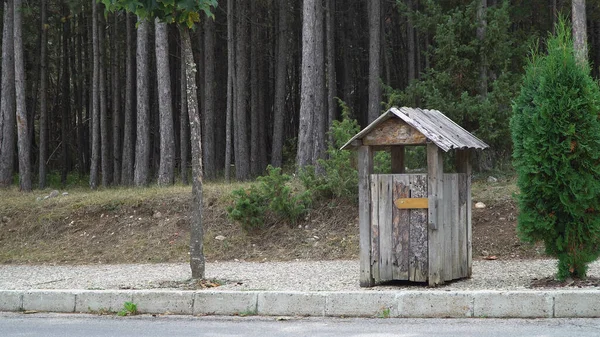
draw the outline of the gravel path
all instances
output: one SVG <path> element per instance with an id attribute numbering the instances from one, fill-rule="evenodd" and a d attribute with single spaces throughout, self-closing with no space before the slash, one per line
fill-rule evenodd
<path id="1" fill-rule="evenodd" d="M 183 281 L 191 277 L 189 264 L 138 264 L 134 265 L 112 265 L 48 266 L 0 265 L 0 289 L 142 289 L 158 288 L 163 282 L 176 281 Z M 213 279 L 226 280 L 227 284 L 213 289 L 220 290 L 325 291 L 342 290 L 346 291 L 361 290 L 358 283 L 359 262 L 354 260 L 342 260 L 338 261 L 310 261 L 253 263 L 247 262 L 228 262 L 206 263 L 206 277 Z M 513 290 L 526 289 L 532 278 L 540 278 L 554 275 L 556 262 L 552 260 L 515 260 L 511 261 L 474 261 L 472 279 L 457 281 L 440 288 L 450 290 Z M 425 287 L 414 286 L 382 286 L 370 288 L 374 291 L 396 289 L 429 289 Z M 600 261 L 590 265 L 589 275 L 600 277 Z"/>

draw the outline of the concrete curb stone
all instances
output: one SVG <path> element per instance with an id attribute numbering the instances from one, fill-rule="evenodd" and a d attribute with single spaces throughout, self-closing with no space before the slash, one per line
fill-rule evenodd
<path id="1" fill-rule="evenodd" d="M 418 318 L 449 317 L 456 318 L 473 317 L 506 318 L 510 317 L 527 318 L 600 317 L 600 289 L 583 290 L 509 291 L 381 291 L 317 292 L 237 291 L 122 290 L 0 290 L 0 311 L 17 311 L 26 310 L 68 313 L 76 312 L 119 311 L 127 300 L 134 302 L 142 313 L 158 314 L 211 315 L 317 316 L 352 317 L 407 317 Z"/>

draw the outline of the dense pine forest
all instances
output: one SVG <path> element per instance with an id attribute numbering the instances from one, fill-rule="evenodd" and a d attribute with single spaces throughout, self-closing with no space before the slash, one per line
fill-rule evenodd
<path id="1" fill-rule="evenodd" d="M 109 11 L 95 0 L 5 0 L 2 9 L 2 38 L 0 136 L 0 187 L 18 185 L 22 191 L 47 187 L 50 175 L 67 184 L 71 176 L 88 181 L 91 188 L 106 186 L 190 183 L 193 149 L 201 151 L 204 179 L 248 180 L 264 173 L 267 165 L 289 169 L 315 164 L 326 155 L 329 125 L 341 116 L 340 101 L 351 110 L 351 116 L 364 127 L 392 104 L 438 109 L 492 146 L 491 150 L 474 157 L 476 169 L 485 170 L 510 165 L 511 144 L 508 123 L 530 50 L 548 37 L 560 16 L 573 19 L 575 40 L 587 57 L 596 79 L 600 74 L 600 2 L 577 0 L 318 0 L 220 0 L 211 17 L 200 14 L 190 36 L 193 62 L 185 62 L 187 39 L 180 26 L 153 20 L 142 20 L 123 11 Z M 196 85 L 192 88 L 186 79 L 186 64 L 195 66 Z M 201 142 L 192 141 L 201 133 Z"/>

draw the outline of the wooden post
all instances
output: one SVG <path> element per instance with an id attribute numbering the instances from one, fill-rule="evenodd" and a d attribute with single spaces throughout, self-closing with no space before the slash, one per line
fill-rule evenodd
<path id="1" fill-rule="evenodd" d="M 405 173 L 405 163 L 404 159 L 405 155 L 405 147 L 400 145 L 398 146 L 392 146 L 390 152 L 391 150 L 391 166 L 392 174 L 400 174 Z"/>
<path id="2" fill-rule="evenodd" d="M 429 200 L 428 219 L 428 278 L 429 286 L 436 286 L 444 283 L 444 277 L 443 275 L 445 254 L 444 249 L 444 237 L 445 233 L 443 223 L 444 205 L 443 194 L 444 196 L 443 179 L 443 163 L 442 150 L 433 143 L 428 143 L 427 148 L 428 178 L 428 196 Z"/>
<path id="3" fill-rule="evenodd" d="M 467 277 L 471 277 L 472 273 L 472 210 L 471 187 L 471 181 L 472 169 L 470 161 L 470 150 L 459 150 L 456 154 L 456 168 L 458 173 L 466 173 L 466 201 L 466 216 L 467 230 L 466 228 L 467 236 Z"/>
<path id="4" fill-rule="evenodd" d="M 371 146 L 360 146 L 358 150 L 358 166 L 359 188 L 359 226 L 360 236 L 359 240 L 360 250 L 360 287 L 372 287 L 374 283 L 371 271 L 371 228 L 370 185 L 370 176 L 373 171 L 373 152 Z"/>

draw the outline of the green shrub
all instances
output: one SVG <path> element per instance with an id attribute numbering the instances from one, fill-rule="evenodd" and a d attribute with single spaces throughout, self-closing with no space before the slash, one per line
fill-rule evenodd
<path id="1" fill-rule="evenodd" d="M 246 189 L 239 189 L 232 192 L 235 204 L 227 209 L 230 218 L 235 221 L 241 223 L 243 229 L 248 231 L 257 228 L 265 227 L 265 215 L 272 214 L 280 219 L 294 223 L 307 212 L 311 203 L 310 193 L 307 191 L 299 192 L 295 192 L 290 185 L 291 176 L 282 173 L 281 168 L 274 168 L 270 165 L 267 169 L 267 175 L 257 178 L 258 184 Z"/>
<path id="2" fill-rule="evenodd" d="M 534 52 L 528 66 L 520 94 L 514 103 L 511 130 L 514 145 L 513 160 L 519 176 L 517 183 L 521 191 L 518 197 L 520 212 L 518 220 L 518 234 L 526 242 L 544 242 L 547 254 L 559 258 L 557 278 L 562 280 L 568 277 L 584 278 L 586 274 L 588 263 L 598 258 L 600 243 L 600 216 L 599 212 L 600 190 L 600 124 L 598 117 L 600 110 L 600 90 L 591 77 L 589 65 L 578 65 L 576 61 L 569 27 L 561 20 L 557 27 L 557 33 L 547 41 L 547 56 Z"/>
<path id="3" fill-rule="evenodd" d="M 344 102 L 338 99 L 338 103 L 342 109 L 342 119 L 333 121 L 329 134 L 334 141 L 328 144 L 327 155 L 327 159 L 322 159 L 318 160 L 322 174 L 316 174 L 314 167 L 308 166 L 300 171 L 299 177 L 306 189 L 312 192 L 313 196 L 320 198 L 324 198 L 339 197 L 351 199 L 357 199 L 358 189 L 358 173 L 356 167 L 356 153 L 353 151 L 339 150 L 344 144 L 360 131 L 360 127 L 355 119 L 350 119 L 350 109 Z"/>

